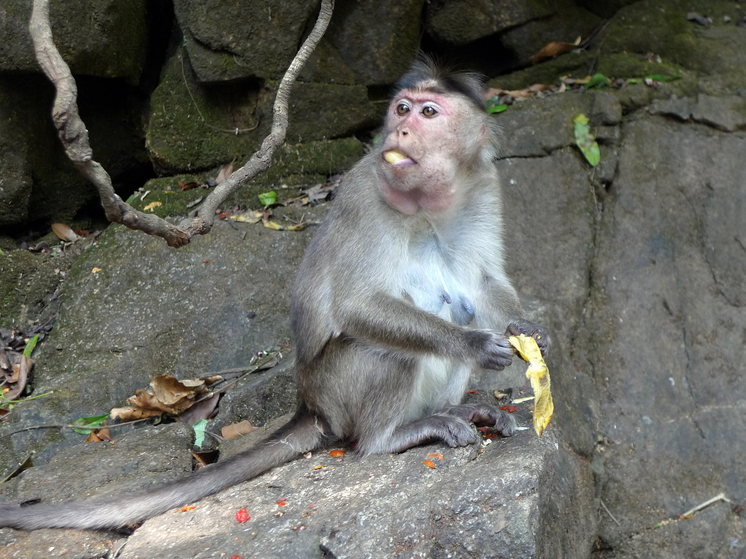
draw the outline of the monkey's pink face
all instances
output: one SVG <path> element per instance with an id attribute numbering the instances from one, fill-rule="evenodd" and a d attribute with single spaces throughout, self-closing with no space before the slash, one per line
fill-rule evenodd
<path id="1" fill-rule="evenodd" d="M 382 180 L 381 189 L 385 199 L 396 209 L 405 214 L 414 214 L 420 209 L 437 212 L 447 209 L 453 202 L 456 192 L 455 180 L 461 165 L 473 156 L 473 151 L 481 148 L 480 122 L 475 123 L 474 110 L 468 101 L 457 94 L 439 93 L 423 88 L 402 91 L 390 105 L 386 121 L 386 136 L 382 147 L 379 168 Z"/>

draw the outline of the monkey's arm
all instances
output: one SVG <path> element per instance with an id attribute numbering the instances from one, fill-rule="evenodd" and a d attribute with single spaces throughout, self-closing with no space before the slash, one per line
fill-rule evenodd
<path id="1" fill-rule="evenodd" d="M 512 362 L 512 349 L 506 337 L 488 330 L 477 330 L 461 327 L 422 310 L 405 301 L 383 293 L 375 293 L 364 302 L 357 298 L 339 306 L 335 321 L 342 336 L 360 340 L 382 348 L 412 355 L 430 354 L 475 361 L 480 367 L 501 370 Z"/>
<path id="2" fill-rule="evenodd" d="M 486 276 L 484 282 L 484 288 L 487 294 L 484 309 L 489 321 L 488 326 L 497 330 L 503 329 L 501 325 L 507 323 L 505 337 L 522 334 L 533 337 L 537 342 L 543 356 L 547 354 L 551 345 L 551 341 L 548 333 L 541 325 L 525 320 L 525 313 L 521 305 L 515 290 L 506 278 L 499 279 L 503 276 Z"/>

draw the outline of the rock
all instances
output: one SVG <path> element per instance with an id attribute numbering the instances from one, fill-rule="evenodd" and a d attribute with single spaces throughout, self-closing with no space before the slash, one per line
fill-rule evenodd
<path id="1" fill-rule="evenodd" d="M 54 39 L 64 59 L 75 74 L 111 78 L 121 78 L 132 84 L 137 84 L 144 69 L 148 43 L 147 4 L 146 0 L 133 0 L 123 3 L 116 0 L 64 1 L 50 3 L 50 19 Z M 0 19 L 0 72 L 40 72 L 28 28 L 31 12 L 31 3 L 24 0 L 8 0 L 3 7 Z"/>

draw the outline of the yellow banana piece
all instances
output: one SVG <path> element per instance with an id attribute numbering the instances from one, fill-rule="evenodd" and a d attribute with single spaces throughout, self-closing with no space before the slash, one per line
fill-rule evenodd
<path id="1" fill-rule="evenodd" d="M 550 379 L 548 370 L 535 339 L 532 337 L 521 334 L 517 336 L 509 336 L 509 341 L 523 359 L 530 364 L 525 375 L 530 379 L 535 399 L 533 417 L 534 428 L 538 436 L 542 435 L 543 431 L 547 426 L 553 414 L 554 408 L 550 388 Z"/>

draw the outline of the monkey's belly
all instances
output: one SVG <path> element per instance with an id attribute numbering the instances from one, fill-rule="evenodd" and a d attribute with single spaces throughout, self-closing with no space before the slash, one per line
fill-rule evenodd
<path id="1" fill-rule="evenodd" d="M 467 388 L 470 371 L 470 367 L 462 361 L 434 356 L 428 356 L 419 359 L 415 369 L 415 383 L 412 395 L 407 409 L 406 420 L 409 421 L 435 413 L 447 406 L 459 404 Z"/>

